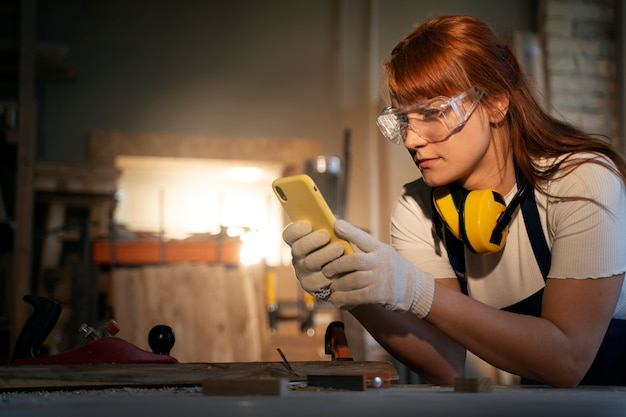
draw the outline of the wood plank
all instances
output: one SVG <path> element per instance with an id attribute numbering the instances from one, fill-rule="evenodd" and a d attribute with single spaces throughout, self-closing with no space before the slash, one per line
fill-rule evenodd
<path id="1" fill-rule="evenodd" d="M 47 208 L 45 228 L 46 233 L 44 237 L 42 245 L 41 264 L 41 269 L 58 268 L 62 249 L 62 241 L 63 229 L 65 225 L 65 204 L 60 201 L 51 201 Z M 41 290 L 44 283 L 40 282 L 39 294 L 46 294 L 45 290 Z"/>
<path id="2" fill-rule="evenodd" d="M 475 393 L 485 393 L 492 392 L 493 388 L 491 378 L 487 377 L 482 377 L 478 378 L 456 378 L 454 381 L 454 392 Z"/>
<path id="3" fill-rule="evenodd" d="M 306 381 L 309 374 L 320 375 L 358 375 L 368 373 L 389 374 L 391 381 L 398 381 L 399 377 L 396 369 L 390 362 L 382 361 L 315 361 L 311 362 L 290 362 L 291 372 L 283 362 L 238 362 L 206 363 L 156 364 L 122 364 L 118 365 L 104 364 L 82 365 L 37 365 L 0 367 L 0 392 L 23 390 L 36 390 L 86 388 L 136 387 L 199 386 L 206 380 L 251 379 L 266 379 L 285 378 L 291 381 Z"/>
<path id="4" fill-rule="evenodd" d="M 269 379 L 233 379 L 211 380 L 206 380 L 202 382 L 202 393 L 205 395 L 229 396 L 250 395 L 259 395 L 280 396 L 285 395 L 288 391 L 287 378 L 271 378 Z"/>
<path id="5" fill-rule="evenodd" d="M 305 160 L 322 152 L 322 146 L 320 141 L 307 139 L 282 139 L 262 137 L 223 137 L 207 135 L 194 135 L 142 132 L 93 130 L 87 133 L 88 155 L 91 161 L 114 163 L 116 158 L 121 155 L 130 156 L 150 156 L 172 158 L 202 158 L 218 160 L 269 161 L 282 163 L 285 167 L 285 175 L 301 172 Z"/>
<path id="6" fill-rule="evenodd" d="M 231 265 L 238 264 L 241 245 L 241 241 L 229 240 L 219 241 L 215 240 L 202 241 L 170 241 L 162 243 L 158 241 L 116 241 L 114 251 L 110 240 L 95 240 L 92 245 L 92 260 L 94 264 L 136 265 L 143 264 L 158 264 L 162 262 L 170 263 L 179 262 L 198 262 L 223 263 Z"/>

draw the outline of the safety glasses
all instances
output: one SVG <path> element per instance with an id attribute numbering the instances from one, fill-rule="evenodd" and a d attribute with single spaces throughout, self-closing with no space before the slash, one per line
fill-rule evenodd
<path id="1" fill-rule="evenodd" d="M 466 91 L 451 98 L 440 96 L 410 107 L 404 108 L 385 107 L 377 117 L 376 122 L 382 134 L 395 144 L 404 145 L 409 128 L 425 140 L 432 143 L 443 141 L 465 124 L 485 92 L 477 88 Z"/>

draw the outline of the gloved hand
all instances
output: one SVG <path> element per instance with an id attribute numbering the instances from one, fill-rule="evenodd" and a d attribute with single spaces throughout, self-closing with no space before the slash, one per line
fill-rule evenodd
<path id="1" fill-rule="evenodd" d="M 330 294 L 329 287 L 332 280 L 323 275 L 321 270 L 324 265 L 342 255 L 344 251 L 343 246 L 339 243 L 330 243 L 330 234 L 323 230 L 313 231 L 311 224 L 307 221 L 296 221 L 288 225 L 283 232 L 283 240 L 291 247 L 292 257 L 292 262 L 296 275 L 303 289 L 321 300 L 327 300 Z"/>
<path id="2" fill-rule="evenodd" d="M 409 311 L 421 318 L 426 317 L 430 311 L 434 295 L 435 283 L 433 275 L 422 271 L 398 254 L 394 248 L 379 241 L 370 235 L 345 221 L 339 220 L 334 224 L 337 235 L 349 241 L 358 249 L 356 253 L 343 256 L 328 263 L 321 269 L 325 277 L 341 276 L 330 281 L 330 294 L 329 301 L 338 308 L 348 309 L 364 304 L 383 304 L 388 310 Z"/>

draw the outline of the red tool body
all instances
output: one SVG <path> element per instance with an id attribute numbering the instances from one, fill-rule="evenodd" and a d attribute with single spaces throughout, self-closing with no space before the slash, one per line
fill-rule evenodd
<path id="1" fill-rule="evenodd" d="M 16 358 L 11 361 L 11 365 L 58 365 L 81 364 L 122 363 L 178 363 L 176 359 L 168 355 L 154 353 L 143 350 L 123 339 L 113 336 L 107 336 L 102 338 L 94 340 L 80 347 L 57 354 L 45 356 L 26 358 Z"/>

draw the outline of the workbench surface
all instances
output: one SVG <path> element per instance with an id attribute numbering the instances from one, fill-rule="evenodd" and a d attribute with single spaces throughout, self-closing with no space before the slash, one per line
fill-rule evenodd
<path id="1" fill-rule="evenodd" d="M 48 416 L 79 417 L 143 416 L 158 417 L 218 416 L 319 417 L 377 416 L 381 417 L 402 416 L 440 416 L 557 417 L 584 417 L 626 416 L 626 387 L 582 387 L 574 389 L 557 389 L 545 387 L 512 387 L 496 386 L 491 393 L 458 393 L 453 388 L 427 385 L 393 385 L 389 388 L 369 389 L 364 391 L 315 390 L 310 387 L 302 389 L 294 385 L 283 396 L 204 396 L 200 387 L 147 389 L 139 388 L 124 388 L 97 390 L 20 392 L 0 392 L 0 414 L 4 417 L 21 416 L 44 417 Z"/>

